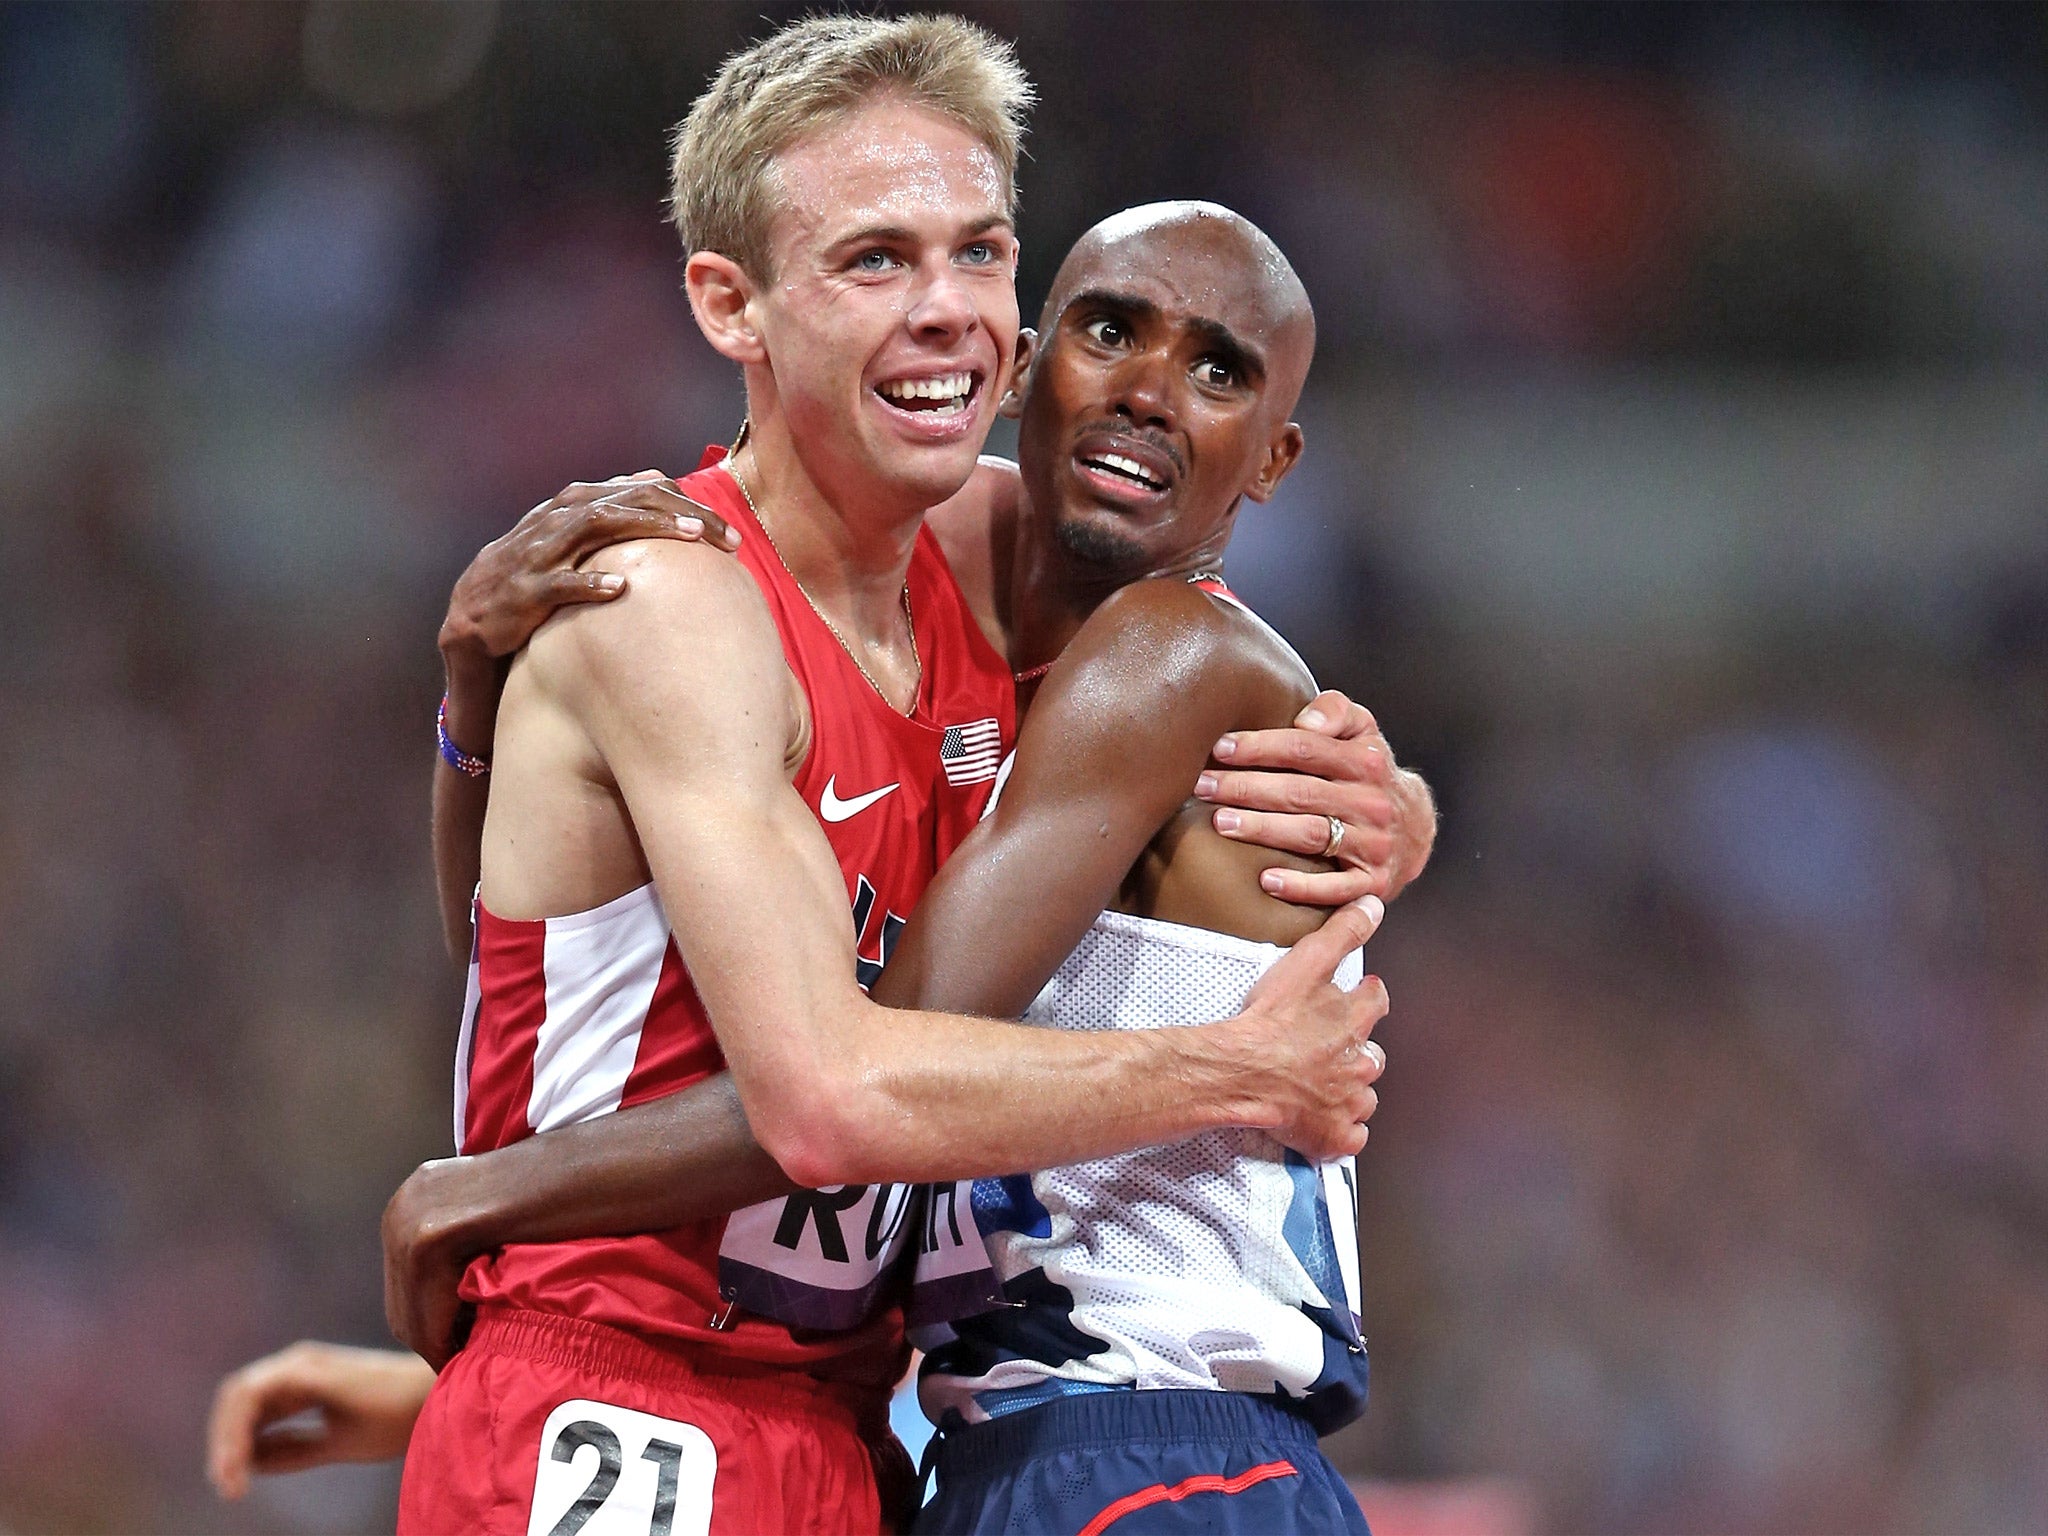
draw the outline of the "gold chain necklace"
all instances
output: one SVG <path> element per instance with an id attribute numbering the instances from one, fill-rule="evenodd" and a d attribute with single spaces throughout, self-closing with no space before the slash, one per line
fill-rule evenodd
<path id="1" fill-rule="evenodd" d="M 843 633 L 796 575 L 772 534 L 735 459 L 729 453 L 725 464 L 768 542 L 801 594 L 878 696 L 895 709 L 886 692 Z M 915 714 L 917 698 L 921 692 L 922 664 L 916 636 L 907 578 L 900 595 L 912 652 L 915 683 L 910 709 L 897 711 L 907 716 Z M 746 440 L 747 428 L 744 424 L 736 446 Z"/>

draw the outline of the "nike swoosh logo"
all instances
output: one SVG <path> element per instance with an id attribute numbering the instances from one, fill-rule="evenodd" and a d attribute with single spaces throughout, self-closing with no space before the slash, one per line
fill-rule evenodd
<path id="1" fill-rule="evenodd" d="M 876 803 L 899 787 L 901 781 L 891 783 L 871 792 L 846 800 L 841 799 L 835 794 L 836 774 L 825 785 L 818 812 L 824 820 L 831 823 L 843 822 Z"/>

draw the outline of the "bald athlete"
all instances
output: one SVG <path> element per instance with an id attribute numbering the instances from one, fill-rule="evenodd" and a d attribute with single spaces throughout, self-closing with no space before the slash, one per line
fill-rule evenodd
<path id="1" fill-rule="evenodd" d="M 1263 893 L 1247 849 L 1221 838 L 1183 788 L 1221 731 L 1286 723 L 1316 689 L 1298 655 L 1221 585 L 1221 559 L 1243 497 L 1264 501 L 1299 459 L 1304 439 L 1290 418 L 1314 351 L 1313 312 L 1291 265 L 1263 233 L 1227 209 L 1187 203 L 1134 208 L 1095 227 L 1072 251 L 1056 279 L 1023 393 L 1018 497 L 990 520 L 982 540 L 948 543 L 969 593 L 994 592 L 1024 677 L 1050 663 L 999 802 L 936 880 L 897 953 L 917 974 L 975 976 L 981 1002 L 1065 1030 L 1132 1030 L 1179 1024 L 1243 993 L 1314 918 Z M 1009 1304 L 926 1334 L 921 1402 L 936 1425 L 937 1495 L 917 1526 L 935 1532 L 1147 1527 L 1258 1531 L 1365 1529 L 1354 1500 L 1315 1443 L 1364 1409 L 1352 1160 L 1314 1166 L 1261 1136 L 1226 1133 L 974 1186 L 972 1203 Z M 976 913 L 1026 910 L 1035 918 L 1005 930 Z"/>
<path id="2" fill-rule="evenodd" d="M 1009 409 L 1022 411 L 1022 470 L 992 462 L 932 520 L 979 617 L 1019 668 L 1031 706 L 1014 773 L 994 817 L 967 840 L 914 917 L 873 995 L 886 1002 L 944 998 L 973 1011 L 1017 1013 L 1065 960 L 1088 974 L 1112 948 L 1134 946 L 1140 968 L 1192 966 L 1152 999 L 1163 1023 L 1200 1017 L 1192 986 L 1246 987 L 1270 950 L 1315 926 L 1315 918 L 1260 891 L 1268 856 L 1220 837 L 1187 791 L 1223 731 L 1285 726 L 1315 690 L 1299 660 L 1213 580 L 1241 497 L 1265 500 L 1300 455 L 1301 433 L 1288 419 L 1313 350 L 1313 323 L 1295 275 L 1266 238 L 1234 215 L 1206 205 L 1171 205 L 1123 214 L 1085 236 L 1063 267 L 1047 306 L 1040 350 Z M 751 1148 L 719 1146 L 698 1090 L 464 1163 L 432 1165 L 393 1203 L 399 1226 L 430 1237 L 400 1244 L 399 1292 L 424 1248 L 668 1225 L 719 1188 L 735 1204 L 787 1188 Z M 1318 1466 L 1306 1406 L 1328 1419 L 1348 1371 L 1324 1372 L 1325 1337 L 1349 1363 L 1356 1332 L 1351 1243 L 1314 1243 L 1304 1265 L 1279 1227 L 1264 1232 L 1233 1207 L 1224 1243 L 1264 1243 L 1260 1277 L 1232 1268 L 1209 1323 L 1237 1322 L 1275 1269 L 1299 1270 L 1267 1310 L 1307 1321 L 1309 1341 L 1269 1327 L 1277 1363 L 1195 1359 L 1196 1381 L 1144 1395 L 1147 1413 L 1222 1410 L 1224 1439 L 1182 1425 L 1175 1438 L 1226 1483 L 1284 1441 L 1290 1473 L 1268 1475 L 1225 1497 L 1269 1529 L 1274 1496 L 1300 1508 L 1306 1481 L 1338 1522 L 1340 1489 Z M 941 1462 L 942 1510 L 971 1493 L 956 1446 L 972 1451 L 974 1417 L 1001 1434 L 1055 1432 L 1065 1402 L 1095 1414 L 1133 1396 L 1117 1387 L 1156 1387 L 1160 1363 L 1118 1346 L 1010 1363 L 1003 1387 L 980 1388 L 972 1352 L 1005 1348 L 969 1327 L 926 1396 L 950 1404 L 957 1426 Z M 1291 1166 L 1272 1147 L 1211 1149 L 1225 1176 L 1248 1188 L 1274 1173 L 1322 1235 L 1349 1228 L 1330 1191 L 1350 1186 Z M 1011 1249 L 1004 1278 L 1042 1299 L 996 1316 L 1026 1332 L 1072 1308 L 1030 1274 L 1085 1284 L 1066 1257 Z M 1036 1369 L 1060 1402 L 978 1401 Z M 1036 1199 L 1043 1176 L 976 1192 L 983 1214 L 1008 1185 L 1012 1216 Z M 441 1349 L 437 1307 L 398 1313 L 426 1323 L 425 1351 Z M 1388 892 L 1421 866 L 1429 836 L 1422 833 Z M 1190 1232 L 1204 1223 L 1198 1198 L 1179 1213 Z M 1101 1183 L 1104 1205 L 1119 1203 L 1114 1175 Z M 1300 1310 L 1312 1293 L 1330 1328 Z M 1223 1396 L 1233 1386 L 1275 1401 Z M 1276 1207 L 1270 1179 L 1255 1192 Z"/>

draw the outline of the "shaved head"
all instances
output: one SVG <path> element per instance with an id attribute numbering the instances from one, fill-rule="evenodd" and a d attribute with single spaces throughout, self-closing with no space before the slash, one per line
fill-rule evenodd
<path id="1" fill-rule="evenodd" d="M 1081 237 L 1059 268 L 1047 301 L 1040 335 L 1014 398 L 1020 421 L 1019 460 L 1030 505 L 1048 522 L 1057 545 L 1090 580 L 1119 584 L 1145 575 L 1215 568 L 1242 501 L 1264 502 L 1300 458 L 1304 436 L 1292 417 L 1312 359 L 1316 327 L 1308 297 L 1294 269 L 1272 240 L 1244 217 L 1214 203 L 1183 201 L 1141 205 L 1105 219 Z"/>
<path id="2" fill-rule="evenodd" d="M 1314 312 L 1304 285 L 1277 244 L 1251 221 L 1223 205 L 1199 200 L 1176 200 L 1139 205 L 1109 216 L 1085 232 L 1071 249 L 1055 277 L 1041 317 L 1041 331 L 1050 337 L 1058 318 L 1075 296 L 1141 271 L 1181 293 L 1191 305 L 1227 325 L 1232 317 L 1253 323 L 1260 332 L 1269 403 L 1282 419 L 1294 411 L 1313 356 L 1315 336 Z"/>

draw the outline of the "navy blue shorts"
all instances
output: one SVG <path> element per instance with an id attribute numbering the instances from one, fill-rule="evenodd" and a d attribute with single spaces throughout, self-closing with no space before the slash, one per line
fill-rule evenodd
<path id="1" fill-rule="evenodd" d="M 1066 1397 L 941 1436 L 935 1450 L 936 1494 L 913 1525 L 918 1536 L 1152 1536 L 1160 1533 L 1273 1536 L 1307 1533 L 1371 1536 L 1365 1518 L 1340 1475 L 1321 1453 L 1311 1427 L 1275 1405 L 1241 1394 L 1193 1390 L 1117 1390 Z"/>

